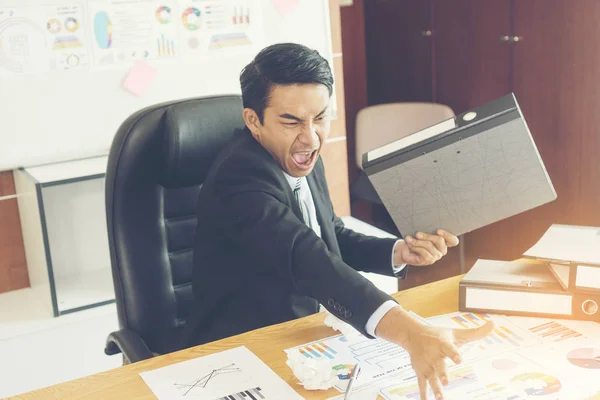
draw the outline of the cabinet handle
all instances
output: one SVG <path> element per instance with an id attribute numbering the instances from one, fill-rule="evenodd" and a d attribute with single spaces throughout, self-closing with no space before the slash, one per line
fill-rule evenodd
<path id="1" fill-rule="evenodd" d="M 502 42 L 506 42 L 510 41 L 511 38 L 509 36 L 505 35 L 501 35 L 500 37 L 500 41 Z"/>
<path id="2" fill-rule="evenodd" d="M 517 36 L 513 36 L 511 39 L 513 43 L 517 43 L 518 42 L 523 41 L 523 37 Z"/>
<path id="3" fill-rule="evenodd" d="M 432 35 L 432 31 L 430 30 L 426 30 L 421 32 L 422 36 L 427 37 L 433 36 Z"/>

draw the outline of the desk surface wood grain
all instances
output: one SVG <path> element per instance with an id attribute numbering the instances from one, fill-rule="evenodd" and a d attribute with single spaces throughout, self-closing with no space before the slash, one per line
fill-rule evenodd
<path id="1" fill-rule="evenodd" d="M 13 399 L 59 399 L 63 400 L 80 399 L 120 399 L 137 400 L 156 399 L 139 375 L 141 372 L 244 345 L 255 354 L 302 396 L 307 399 L 325 399 L 339 393 L 333 389 L 326 391 L 307 391 L 297 384 L 297 380 L 286 363 L 285 349 L 338 334 L 323 324 L 324 314 L 320 313 L 311 316 L 264 328 L 218 341 L 168 354 L 93 375 L 13 397 Z M 458 311 L 458 286 L 462 275 L 399 292 L 394 296 L 404 308 L 425 317 Z"/>

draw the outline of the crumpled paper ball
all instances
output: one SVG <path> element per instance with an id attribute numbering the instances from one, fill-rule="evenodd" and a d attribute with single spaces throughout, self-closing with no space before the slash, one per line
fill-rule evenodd
<path id="1" fill-rule="evenodd" d="M 338 378 L 332 368 L 333 366 L 331 360 L 323 358 L 318 359 L 305 357 L 297 350 L 290 350 L 288 353 L 288 359 L 286 363 L 291 369 L 301 385 L 308 390 L 326 390 L 331 388 L 337 382 Z"/>
<path id="2" fill-rule="evenodd" d="M 354 327 L 341 320 L 326 310 L 326 317 L 323 323 L 328 327 L 332 328 L 334 330 L 338 331 L 346 336 L 350 336 L 360 334 Z"/>

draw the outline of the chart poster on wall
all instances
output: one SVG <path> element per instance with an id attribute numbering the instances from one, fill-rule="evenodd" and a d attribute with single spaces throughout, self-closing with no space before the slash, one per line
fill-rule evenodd
<path id="1" fill-rule="evenodd" d="M 0 8 L 0 76 L 5 75 L 13 76 L 17 75 L 81 69 L 87 69 L 89 65 L 89 58 L 82 4 L 73 3 L 50 6 L 11 8 Z"/>
<path id="2" fill-rule="evenodd" d="M 218 55 L 232 55 L 249 54 L 253 55 L 262 48 L 263 36 L 261 0 L 179 0 L 179 6 L 181 13 L 180 27 L 182 42 L 182 55 L 187 58 L 211 58 Z"/>
<path id="3" fill-rule="evenodd" d="M 151 59 L 173 59 L 179 56 L 179 42 L 174 5 L 174 1 L 166 0 L 162 1 L 148 0 L 91 0 L 88 4 L 88 11 L 93 40 L 92 40 L 94 68 L 101 69 L 113 67 L 123 67 L 131 65 L 131 61 Z"/>

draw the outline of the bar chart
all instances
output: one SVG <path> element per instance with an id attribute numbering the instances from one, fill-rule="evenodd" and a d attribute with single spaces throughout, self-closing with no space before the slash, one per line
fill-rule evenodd
<path id="1" fill-rule="evenodd" d="M 528 329 L 533 333 L 547 340 L 555 341 L 556 342 L 568 339 L 582 336 L 582 334 L 559 323 L 554 321 L 544 323 Z"/>
<path id="2" fill-rule="evenodd" d="M 502 351 L 510 350 L 537 344 L 541 341 L 531 332 L 518 326 L 502 316 L 483 313 L 460 312 L 438 317 L 428 319 L 428 322 L 434 325 L 457 329 L 467 329 L 480 327 L 490 320 L 495 322 L 495 328 L 491 334 L 480 340 L 474 342 L 468 343 L 463 346 L 463 357 L 468 360 L 473 360 L 492 355 Z"/>
<path id="3" fill-rule="evenodd" d="M 214 400 L 228 400 L 235 399 L 256 400 L 267 399 L 262 393 L 261 387 L 256 387 L 254 388 L 248 389 L 240 392 L 231 394 Z"/>
<path id="4" fill-rule="evenodd" d="M 309 344 L 298 348 L 299 352 L 303 355 L 308 358 L 328 358 L 332 360 L 336 358 L 337 351 L 332 348 L 322 341 Z"/>

